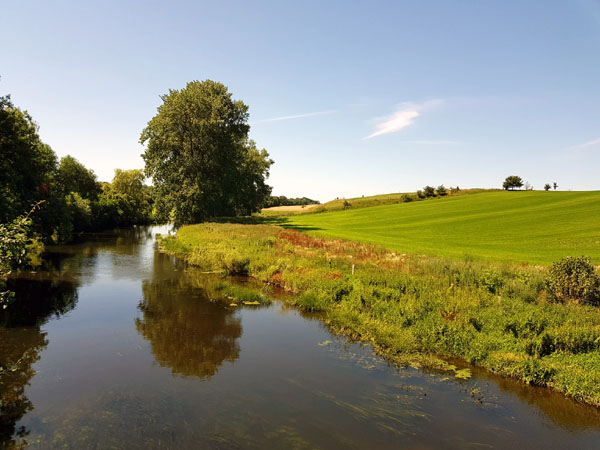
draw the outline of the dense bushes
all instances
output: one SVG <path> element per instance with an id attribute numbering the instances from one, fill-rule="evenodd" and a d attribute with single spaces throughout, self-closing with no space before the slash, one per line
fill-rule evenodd
<path id="1" fill-rule="evenodd" d="M 12 271 L 21 267 L 36 263 L 43 248 L 38 241 L 31 236 L 31 221 L 30 214 L 22 215 L 10 222 L 5 224 L 0 224 L 0 308 L 5 308 L 7 304 L 12 299 L 13 294 L 7 290 L 4 283 L 7 277 Z"/>
<path id="2" fill-rule="evenodd" d="M 270 196 L 265 203 L 264 207 L 266 208 L 270 207 L 285 206 L 308 205 L 316 204 L 320 204 L 320 202 L 306 197 L 296 198 L 289 198 L 285 196 Z"/>
<path id="3" fill-rule="evenodd" d="M 600 278 L 596 272 L 588 257 L 583 256 L 581 257 L 567 257 L 558 262 L 554 263 L 550 269 L 547 281 L 548 293 L 553 300 L 558 302 L 578 304 L 587 303 L 596 305 L 600 304 Z"/>

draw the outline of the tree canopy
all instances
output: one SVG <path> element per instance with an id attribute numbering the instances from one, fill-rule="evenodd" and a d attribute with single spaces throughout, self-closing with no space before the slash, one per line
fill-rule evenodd
<path id="1" fill-rule="evenodd" d="M 508 176 L 505 180 L 503 184 L 503 189 L 508 190 L 514 190 L 515 188 L 519 188 L 523 186 L 523 182 L 520 176 Z"/>
<path id="2" fill-rule="evenodd" d="M 164 219 L 174 212 L 176 225 L 201 222 L 213 217 L 249 214 L 260 209 L 272 191 L 265 181 L 272 163 L 266 150 L 257 148 L 255 143 L 249 139 L 248 108 L 242 101 L 234 100 L 223 83 L 207 80 L 190 82 L 182 90 L 170 90 L 168 94 L 162 96 L 163 103 L 141 133 L 140 142 L 148 146 L 143 154 L 146 165 L 146 175 L 152 177 L 157 196 L 156 210 L 159 216 Z"/>
<path id="3" fill-rule="evenodd" d="M 49 184 L 56 168 L 57 158 L 51 148 L 42 142 L 38 134 L 38 127 L 29 114 L 14 106 L 9 96 L 0 97 L 0 222 L 5 223 L 30 210 L 33 204 L 47 196 Z"/>
<path id="4" fill-rule="evenodd" d="M 82 198 L 89 199 L 96 199 L 101 192 L 101 189 L 93 170 L 87 168 L 72 156 L 68 155 L 61 159 L 58 167 L 56 179 L 58 188 L 60 189 L 62 195 L 67 195 L 72 192 L 78 193 Z"/>

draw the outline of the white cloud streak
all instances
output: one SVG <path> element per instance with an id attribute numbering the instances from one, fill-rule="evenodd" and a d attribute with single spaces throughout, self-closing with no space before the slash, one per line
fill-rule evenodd
<path id="1" fill-rule="evenodd" d="M 260 120 L 256 122 L 271 122 L 289 120 L 297 119 L 316 116 L 332 114 L 338 112 L 335 110 L 326 110 L 328 111 L 322 111 L 293 115 L 265 119 Z"/>
<path id="2" fill-rule="evenodd" d="M 399 105 L 397 111 L 391 115 L 376 120 L 378 123 L 374 132 L 363 139 L 370 139 L 379 136 L 392 133 L 397 132 L 413 124 L 415 119 L 420 116 L 423 111 L 440 105 L 444 101 L 440 100 L 432 100 L 420 104 L 408 103 L 403 103 Z"/>
<path id="3" fill-rule="evenodd" d="M 580 144 L 569 147 L 565 150 L 575 152 L 583 151 L 591 148 L 596 147 L 600 148 L 600 138 L 597 138 L 590 141 Z"/>
<path id="4" fill-rule="evenodd" d="M 420 145 L 456 145 L 461 144 L 463 143 L 459 141 L 447 140 L 413 140 L 411 141 L 405 141 L 405 143 Z"/>

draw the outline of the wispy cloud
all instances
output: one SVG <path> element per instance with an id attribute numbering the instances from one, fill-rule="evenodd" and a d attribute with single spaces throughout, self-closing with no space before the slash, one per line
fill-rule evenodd
<path id="1" fill-rule="evenodd" d="M 325 111 L 313 112 L 294 115 L 290 115 L 286 116 L 271 118 L 259 120 L 256 122 L 270 122 L 288 120 L 298 119 L 303 118 L 316 116 L 332 114 L 337 112 L 337 110 L 327 110 Z"/>
<path id="2" fill-rule="evenodd" d="M 392 115 L 382 118 L 376 119 L 377 124 L 376 129 L 373 133 L 365 137 L 364 139 L 371 139 L 371 138 L 387 134 L 397 132 L 413 124 L 415 119 L 424 111 L 437 106 L 443 103 L 443 100 L 432 100 L 420 104 L 410 103 L 403 103 L 399 105 L 396 111 Z"/>
<path id="3" fill-rule="evenodd" d="M 451 140 L 414 140 L 410 141 L 403 141 L 406 143 L 420 145 L 455 145 L 462 144 L 463 142 Z"/>
<path id="4" fill-rule="evenodd" d="M 597 147 L 600 149 L 600 138 L 596 138 L 587 142 L 569 147 L 565 150 L 572 152 L 578 152 L 586 150 Z"/>

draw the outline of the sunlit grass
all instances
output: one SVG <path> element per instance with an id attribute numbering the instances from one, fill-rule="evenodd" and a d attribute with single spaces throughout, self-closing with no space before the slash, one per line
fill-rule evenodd
<path id="1" fill-rule="evenodd" d="M 566 256 L 589 255 L 595 264 L 600 264 L 600 191 L 584 192 L 524 192 L 486 192 L 470 195 L 462 195 L 423 201 L 313 214 L 294 215 L 287 218 L 286 226 L 295 227 L 313 235 L 349 239 L 379 245 L 398 252 L 449 257 L 456 259 L 472 258 L 500 262 L 524 262 L 547 265 Z"/>

